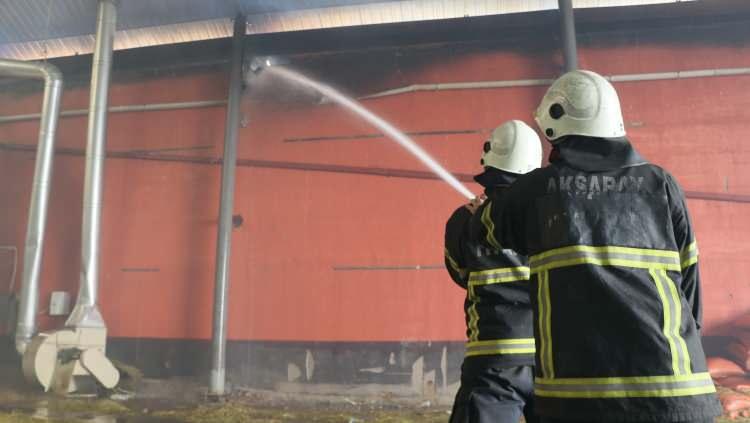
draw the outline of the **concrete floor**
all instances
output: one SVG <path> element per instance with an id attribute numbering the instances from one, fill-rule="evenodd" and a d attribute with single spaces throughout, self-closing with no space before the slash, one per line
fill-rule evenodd
<path id="1" fill-rule="evenodd" d="M 64 398 L 39 392 L 20 379 L 18 372 L 0 371 L 0 386 L 0 423 L 38 423 L 42 421 L 61 423 L 201 423 L 205 422 L 228 423 L 369 423 L 430 423 L 447 422 L 451 403 L 441 398 L 429 400 L 400 397 L 381 393 L 377 395 L 358 395 L 354 391 L 336 395 L 283 394 L 279 392 L 236 389 L 232 395 L 220 403 L 208 401 L 200 384 L 184 380 L 142 380 L 135 389 L 137 396 L 124 392 L 115 393 L 108 398 Z M 717 423 L 739 422 L 750 423 L 750 418 L 732 420 L 722 417 Z"/>
<path id="2" fill-rule="evenodd" d="M 0 423 L 28 423 L 44 421 L 63 423 L 237 423 L 254 422 L 282 423 L 333 422 L 354 423 L 377 422 L 388 423 L 447 422 L 450 406 L 447 400 L 442 401 L 408 398 L 387 392 L 365 394 L 343 390 L 344 395 L 285 393 L 244 389 L 237 389 L 221 403 L 207 400 L 204 387 L 195 381 L 174 379 L 166 380 L 143 379 L 124 387 L 129 390 L 109 393 L 107 398 L 66 398 L 44 393 L 26 383 L 16 369 L 3 366 L 0 370 Z"/>
<path id="3" fill-rule="evenodd" d="M 235 400 L 219 404 L 211 404 L 207 403 L 195 406 L 164 406 L 160 408 L 149 408 L 137 401 L 117 402 L 110 400 L 53 399 L 47 398 L 33 401 L 22 401 L 16 404 L 10 404 L 3 400 L 3 404 L 0 408 L 0 423 L 27 423 L 43 421 L 73 423 L 199 423 L 207 422 L 226 423 L 277 423 L 335 422 L 350 423 L 379 422 L 390 423 L 447 422 L 449 410 L 442 408 L 413 408 L 370 406 L 352 406 L 346 407 L 327 405 L 315 407 L 308 407 L 296 405 L 281 405 L 263 406 Z"/>

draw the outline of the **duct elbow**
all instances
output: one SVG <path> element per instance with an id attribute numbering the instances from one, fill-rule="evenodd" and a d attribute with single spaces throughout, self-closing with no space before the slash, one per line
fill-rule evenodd
<path id="1" fill-rule="evenodd" d="M 20 356 L 23 356 L 31 342 L 36 332 L 35 323 L 31 323 L 24 321 L 21 313 L 19 313 L 19 320 L 15 327 L 15 346 L 17 351 Z"/>
<path id="2" fill-rule="evenodd" d="M 38 63 L 39 71 L 40 71 L 48 83 L 62 83 L 63 76 L 58 67 L 52 64 L 48 63 Z"/>
<path id="3" fill-rule="evenodd" d="M 22 78 L 42 79 L 48 82 L 62 82 L 62 74 L 56 66 L 45 62 L 27 62 L 0 58 L 0 75 Z"/>
<path id="4" fill-rule="evenodd" d="M 18 334 L 15 339 L 15 343 L 16 351 L 18 352 L 19 356 L 23 356 L 27 349 L 31 341 L 31 338 L 23 335 Z"/>

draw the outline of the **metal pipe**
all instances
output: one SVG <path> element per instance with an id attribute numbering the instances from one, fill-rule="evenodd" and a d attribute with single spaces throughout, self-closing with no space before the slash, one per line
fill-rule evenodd
<path id="1" fill-rule="evenodd" d="M 385 138 L 385 135 L 381 133 L 369 133 L 367 134 L 337 135 L 331 136 L 302 137 L 286 138 L 282 141 L 286 143 L 315 142 L 328 141 L 344 141 Z M 404 132 L 404 134 L 411 137 L 424 136 L 433 136 L 456 135 L 487 133 L 491 131 L 485 130 L 472 129 L 468 130 L 422 131 L 414 131 Z"/>
<path id="2" fill-rule="evenodd" d="M 429 180 L 439 180 L 432 172 L 403 169 L 366 167 L 300 162 L 286 162 L 251 159 L 237 159 L 237 166 L 243 167 L 301 171 L 306 172 L 319 172 L 362 175 L 392 178 L 399 178 Z M 223 164 L 222 158 L 189 156 L 169 154 L 156 154 L 140 152 L 135 153 L 129 152 L 116 151 L 107 153 L 107 157 L 116 159 L 137 160 L 204 165 L 210 166 Z M 685 191 L 686 197 L 690 199 L 734 203 L 750 203 L 750 195 L 691 191 Z M 0 150 L 30 153 L 36 151 L 34 146 L 22 144 L 6 144 L 0 143 Z M 57 154 L 69 156 L 82 156 L 86 153 L 81 149 L 62 148 L 57 150 Z M 457 179 L 463 182 L 472 182 L 475 175 L 454 173 Z"/>
<path id="3" fill-rule="evenodd" d="M 578 68 L 577 46 L 574 14 L 572 0 L 558 0 L 558 7 L 560 12 L 561 24 L 561 33 L 565 72 L 569 72 Z"/>
<path id="4" fill-rule="evenodd" d="M 163 111 L 224 106 L 227 100 L 205 100 L 203 101 L 160 103 L 140 104 L 116 106 L 109 107 L 108 112 L 113 113 L 140 112 Z M 20 114 L 22 115 L 0 116 L 0 124 L 5 123 L 9 123 L 39 119 L 42 114 Z M 69 117 L 84 116 L 89 113 L 89 109 L 74 109 L 60 112 L 60 117 Z"/>
<path id="5" fill-rule="evenodd" d="M 489 81 L 467 82 L 438 83 L 430 84 L 416 84 L 384 91 L 360 97 L 358 99 L 368 99 L 401 94 L 419 91 L 433 91 L 456 90 L 499 88 L 521 87 L 540 86 L 550 85 L 555 80 L 551 79 L 523 79 L 521 80 L 509 80 Z"/>
<path id="6" fill-rule="evenodd" d="M 96 41 L 93 59 L 90 95 L 90 108 L 88 122 L 82 229 L 82 265 L 78 298 L 75 306 L 66 323 L 67 327 L 106 327 L 97 305 L 98 296 L 99 254 L 105 159 L 106 149 L 107 107 L 117 13 L 115 0 L 100 0 L 97 19 Z"/>
<path id="7" fill-rule="evenodd" d="M 424 91 L 464 90 L 479 89 L 493 89 L 517 87 L 523 87 L 546 86 L 552 83 L 553 79 L 521 79 L 517 80 L 507 80 L 445 83 L 425 84 L 417 84 L 384 91 L 360 97 L 358 99 L 368 99 Z M 719 68 L 711 69 L 632 74 L 613 75 L 604 77 L 612 82 L 635 82 L 665 80 L 675 80 L 708 77 L 741 76 L 750 75 L 750 68 Z M 226 100 L 199 100 L 187 102 L 154 103 L 115 106 L 109 107 L 109 113 L 146 112 L 215 107 L 226 105 Z M 41 114 L 23 114 L 19 115 L 0 116 L 0 124 L 32 120 L 41 118 Z M 88 109 L 75 109 L 60 112 L 60 117 L 73 117 L 86 115 L 89 111 Z"/>
<path id="8" fill-rule="evenodd" d="M 217 240 L 212 337 L 212 361 L 209 394 L 215 396 L 225 395 L 226 369 L 226 348 L 229 280 L 231 245 L 232 218 L 235 182 L 235 172 L 237 156 L 237 139 L 240 117 L 240 103 L 243 86 L 243 77 L 242 72 L 244 48 L 244 37 L 246 33 L 246 19 L 244 15 L 237 15 L 234 22 L 229 91 L 226 118 L 221 187 L 221 193 Z"/>
<path id="9" fill-rule="evenodd" d="M 36 320 L 39 298 L 39 279 L 41 268 L 43 246 L 55 147 L 55 134 L 60 108 L 63 86 L 62 75 L 56 67 L 48 63 L 22 62 L 12 60 L 0 59 L 0 75 L 26 78 L 43 79 L 45 84 L 37 151 L 24 249 L 20 305 L 16 328 L 16 350 L 22 355 L 36 330 Z"/>
<path id="10" fill-rule="evenodd" d="M 415 84 L 359 97 L 359 99 L 369 99 L 403 94 L 424 91 L 437 91 L 483 89 L 518 87 L 548 86 L 552 83 L 553 79 L 521 79 L 519 80 L 505 80 L 489 81 L 442 83 L 432 84 Z M 603 77 L 614 83 L 621 82 L 640 82 L 666 80 L 677 80 L 708 77 L 745 76 L 750 75 L 750 67 L 744 68 L 724 68 L 666 72 L 612 75 Z"/>

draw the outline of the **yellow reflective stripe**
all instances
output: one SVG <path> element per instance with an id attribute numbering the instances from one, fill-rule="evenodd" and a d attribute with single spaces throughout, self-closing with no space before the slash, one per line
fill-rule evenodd
<path id="1" fill-rule="evenodd" d="M 573 246 L 563 247 L 551 250 L 532 256 L 530 260 L 533 261 L 545 258 L 550 256 L 580 251 L 593 252 L 606 252 L 632 254 L 655 256 L 656 257 L 675 257 L 678 255 L 675 251 L 652 249 L 645 249 L 629 247 L 613 246 L 599 246 L 575 245 Z"/>
<path id="2" fill-rule="evenodd" d="M 469 341 L 477 341 L 479 336 L 479 332 L 478 325 L 479 317 L 478 313 L 476 309 L 476 305 L 479 301 L 479 299 L 475 293 L 474 287 L 471 284 L 468 288 L 468 294 L 471 304 L 468 309 L 469 320 L 468 324 L 469 334 Z"/>
<path id="3" fill-rule="evenodd" d="M 692 265 L 698 262 L 698 258 L 699 252 L 697 248 L 697 244 L 694 240 L 690 245 L 681 251 L 680 254 L 681 266 L 683 270 Z"/>
<path id="4" fill-rule="evenodd" d="M 681 268 L 679 264 L 672 265 L 668 264 L 661 265 L 647 262 L 636 261 L 616 259 L 598 259 L 590 257 L 583 257 L 581 258 L 566 260 L 552 262 L 540 267 L 532 267 L 532 273 L 537 273 L 563 267 L 567 267 L 582 264 L 592 264 L 602 266 L 616 266 L 648 269 L 655 268 L 661 268 L 668 270 L 680 271 Z"/>
<path id="5" fill-rule="evenodd" d="M 468 348 L 475 347 L 487 346 L 496 345 L 505 345 L 528 344 L 532 344 L 535 342 L 534 338 L 514 338 L 512 339 L 500 339 L 492 340 L 476 341 L 467 343 L 466 345 Z"/>
<path id="6" fill-rule="evenodd" d="M 477 286 L 493 284 L 498 283 L 504 283 L 518 281 L 527 281 L 529 275 L 527 274 L 524 276 L 511 276 L 491 278 L 483 280 L 476 280 L 470 281 L 471 284 Z"/>
<path id="7" fill-rule="evenodd" d="M 519 267 L 496 268 L 486 270 L 476 271 L 470 272 L 477 277 L 481 276 L 494 275 L 505 273 L 514 273 L 520 276 L 526 275 L 528 278 L 529 267 L 525 266 L 517 266 Z"/>
<path id="8" fill-rule="evenodd" d="M 677 271 L 681 270 L 678 253 L 674 251 L 612 246 L 601 246 L 575 245 L 551 250 L 532 256 L 529 262 L 532 274 L 550 270 L 556 268 L 585 264 L 592 264 L 606 266 L 618 266 L 650 269 L 654 268 Z"/>
<path id="9" fill-rule="evenodd" d="M 682 270 L 684 270 L 689 267 L 697 263 L 698 262 L 698 258 L 697 255 L 695 256 L 690 258 L 682 262 L 681 265 Z"/>
<path id="10" fill-rule="evenodd" d="M 543 272 L 538 275 L 538 306 L 539 310 L 538 317 L 538 321 L 541 345 L 539 347 L 542 376 L 549 378 L 554 378 L 554 365 L 552 357 L 551 319 L 551 306 L 549 288 L 549 272 Z"/>
<path id="11" fill-rule="evenodd" d="M 452 257 L 449 252 L 447 248 L 446 247 L 444 252 L 445 256 L 448 260 L 450 265 L 454 270 L 455 271 L 459 273 L 463 273 L 466 269 L 461 268 L 458 264 Z"/>
<path id="12" fill-rule="evenodd" d="M 535 393 L 540 396 L 566 398 L 604 398 L 627 397 L 662 397 L 707 394 L 716 392 L 714 385 L 709 373 L 703 373 L 684 375 L 607 378 L 569 378 L 559 379 L 537 378 L 535 382 Z"/>
<path id="13" fill-rule="evenodd" d="M 534 338 L 518 338 L 516 339 L 503 339 L 489 340 L 470 342 L 466 344 L 467 349 L 466 356 L 492 355 L 503 354 L 531 354 L 535 353 Z"/>
<path id="14" fill-rule="evenodd" d="M 508 348 L 502 348 L 485 350 L 473 351 L 467 351 L 465 355 L 466 357 L 485 355 L 515 354 L 532 354 L 536 352 L 536 348 L 532 347 L 526 348 L 520 348 L 516 349 Z"/>
<path id="15" fill-rule="evenodd" d="M 673 316 L 672 337 L 676 340 L 681 360 L 682 369 L 685 375 L 691 374 L 691 362 L 689 352 L 685 341 L 681 334 L 682 310 L 682 306 L 681 297 L 678 292 L 675 284 L 669 277 L 665 271 L 661 270 L 658 272 L 668 288 L 670 294 L 674 305 Z"/>
<path id="16" fill-rule="evenodd" d="M 538 396 L 542 397 L 563 398 L 582 398 L 586 399 L 605 398 L 623 398 L 646 397 L 667 397 L 690 396 L 706 394 L 714 394 L 716 391 L 714 386 L 706 386 L 697 388 L 680 388 L 666 389 L 644 390 L 624 390 L 602 391 L 584 391 L 576 392 L 558 391 L 535 388 L 534 393 Z"/>
<path id="17" fill-rule="evenodd" d="M 672 360 L 672 370 L 675 375 L 681 375 L 679 355 L 677 344 L 673 336 L 672 323 L 674 316 L 672 309 L 673 306 L 667 296 L 663 281 L 655 269 L 653 269 L 649 272 L 655 284 L 662 304 L 663 312 L 663 326 L 662 330 L 669 347 Z"/>
<path id="18" fill-rule="evenodd" d="M 552 345 L 551 322 L 551 303 L 549 281 L 549 273 L 544 271 L 545 296 L 546 308 L 547 312 L 546 316 L 547 338 L 547 350 L 548 364 L 547 366 L 549 371 L 550 377 L 555 377 L 554 372 L 553 352 Z"/>
<path id="19" fill-rule="evenodd" d="M 549 373 L 546 366 L 545 356 L 546 350 L 545 325 L 544 300 L 543 289 L 542 276 L 541 274 L 537 276 L 538 287 L 537 290 L 537 300 L 538 316 L 537 320 L 539 336 L 540 336 L 539 354 L 539 358 L 541 370 L 541 374 L 545 377 L 549 377 Z"/>
<path id="20" fill-rule="evenodd" d="M 487 231 L 486 239 L 489 244 L 497 250 L 501 250 L 502 248 L 498 241 L 496 239 L 494 235 L 494 231 L 495 225 L 491 218 L 491 211 L 492 203 L 491 201 L 486 204 L 481 216 L 481 221 L 485 227 Z"/>
<path id="21" fill-rule="evenodd" d="M 710 374 L 706 372 L 694 373 L 686 375 L 670 375 L 648 376 L 620 377 L 579 378 L 535 378 L 535 383 L 542 385 L 610 385 L 633 384 L 669 383 L 703 381 L 712 381 Z"/>
<path id="22" fill-rule="evenodd" d="M 474 285 L 484 285 L 517 281 L 528 280 L 530 275 L 530 267 L 520 266 L 518 267 L 500 268 L 481 271 L 471 272 L 469 276 L 469 284 Z"/>

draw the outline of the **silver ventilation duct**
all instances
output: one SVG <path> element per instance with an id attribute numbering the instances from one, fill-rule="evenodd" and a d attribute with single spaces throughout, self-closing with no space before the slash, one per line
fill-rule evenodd
<path id="1" fill-rule="evenodd" d="M 79 292 L 76 304 L 66 323 L 67 327 L 104 327 L 104 322 L 97 306 L 99 278 L 100 240 L 106 141 L 108 92 L 110 79 L 117 12 L 115 0 L 100 0 L 97 21 L 96 44 L 93 59 L 87 139 L 83 210 L 82 235 L 82 257 Z"/>
<path id="2" fill-rule="evenodd" d="M 16 348 L 21 355 L 36 331 L 36 320 L 39 298 L 39 285 L 45 228 L 52 174 L 55 142 L 55 133 L 60 111 L 60 103 L 63 86 L 62 75 L 56 67 L 47 63 L 28 62 L 0 59 L 0 75 L 21 78 L 42 79 L 45 84 L 34 176 L 28 218 L 26 238 L 23 253 L 24 259 L 23 264 L 19 314 L 16 329 Z"/>

